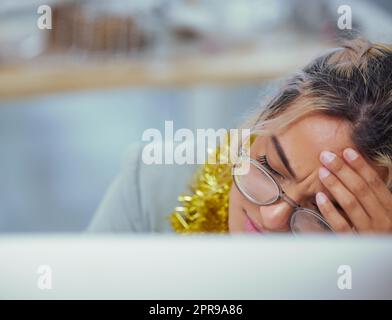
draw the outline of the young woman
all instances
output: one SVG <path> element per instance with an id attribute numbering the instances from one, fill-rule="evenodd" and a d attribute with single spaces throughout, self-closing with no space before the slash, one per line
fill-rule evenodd
<path id="1" fill-rule="evenodd" d="M 363 39 L 355 39 L 315 60 L 288 81 L 277 96 L 243 127 L 252 129 L 250 148 L 241 148 L 238 155 L 239 160 L 235 165 L 207 164 L 197 171 L 191 186 L 191 191 L 179 197 L 180 203 L 170 215 L 171 228 L 177 232 L 255 232 L 259 233 L 284 232 L 392 233 L 392 46 L 372 44 Z M 141 195 L 142 190 L 126 190 L 122 186 L 129 176 L 112 188 L 99 210 L 91 226 L 91 230 L 109 230 L 160 231 L 167 220 L 155 218 L 165 207 L 151 208 L 150 202 Z M 145 187 L 145 193 L 153 193 L 153 201 L 161 204 L 166 201 L 162 196 L 162 184 L 159 190 Z M 155 173 L 155 178 L 165 182 L 172 189 L 182 184 L 175 180 L 170 180 L 170 175 L 181 176 L 169 171 L 163 180 Z M 247 174 L 238 174 L 243 163 L 251 164 Z M 124 204 L 136 192 L 140 196 L 134 199 L 132 208 Z M 141 180 L 135 181 L 132 172 L 132 189 Z M 226 145 L 217 150 L 218 155 Z M 166 202 L 172 204 L 169 196 Z"/>

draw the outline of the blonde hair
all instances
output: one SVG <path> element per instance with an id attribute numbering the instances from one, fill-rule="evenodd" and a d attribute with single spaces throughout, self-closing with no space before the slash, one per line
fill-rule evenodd
<path id="1" fill-rule="evenodd" d="M 392 191 L 392 46 L 384 44 L 373 44 L 363 38 L 359 38 L 342 43 L 341 47 L 337 48 L 313 61 L 298 73 L 291 77 L 276 96 L 267 104 L 264 110 L 249 118 L 241 127 L 248 128 L 253 127 L 258 135 L 267 135 L 271 134 L 270 128 L 278 129 L 283 128 L 303 116 L 311 112 L 319 112 L 345 120 L 350 124 L 351 132 L 351 139 L 362 154 L 377 165 L 388 169 L 387 185 Z"/>

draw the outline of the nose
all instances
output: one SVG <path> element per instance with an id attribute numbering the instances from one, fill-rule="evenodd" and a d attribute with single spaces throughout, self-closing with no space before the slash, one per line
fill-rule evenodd
<path id="1" fill-rule="evenodd" d="M 271 231 L 280 232 L 285 231 L 285 232 L 290 231 L 289 221 L 294 208 L 286 202 L 282 200 L 277 203 L 267 206 L 261 206 L 259 209 L 263 226 L 267 229 Z"/>

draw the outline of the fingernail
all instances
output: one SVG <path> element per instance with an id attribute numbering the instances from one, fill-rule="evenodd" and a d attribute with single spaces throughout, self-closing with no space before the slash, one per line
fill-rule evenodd
<path id="1" fill-rule="evenodd" d="M 349 161 L 353 161 L 358 158 L 358 153 L 354 150 L 350 148 L 348 148 L 344 150 L 343 155 L 345 159 Z"/>
<path id="2" fill-rule="evenodd" d="M 321 192 L 318 192 L 316 195 L 316 200 L 317 204 L 322 205 L 326 203 L 327 202 L 327 198 L 325 194 Z"/>
<path id="3" fill-rule="evenodd" d="M 319 176 L 322 180 L 323 179 L 329 176 L 330 175 L 330 171 L 323 167 L 322 166 L 319 170 Z"/>
<path id="4" fill-rule="evenodd" d="M 331 163 L 336 157 L 337 156 L 333 153 L 328 151 L 323 151 L 322 153 L 321 151 L 320 159 L 322 163 L 327 164 Z"/>

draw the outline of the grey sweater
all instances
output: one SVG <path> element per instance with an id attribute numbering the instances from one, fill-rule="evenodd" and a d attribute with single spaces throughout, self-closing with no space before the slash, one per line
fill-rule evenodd
<path id="1" fill-rule="evenodd" d="M 187 187 L 193 173 L 197 167 L 196 165 L 180 165 L 176 164 L 148 165 L 143 162 L 141 157 L 143 145 L 139 144 L 130 148 L 129 153 L 123 166 L 123 170 L 114 180 L 109 187 L 96 212 L 88 228 L 89 232 L 156 232 L 163 233 L 172 231 L 168 217 L 173 210 L 178 204 L 177 197 L 188 190 Z"/>

